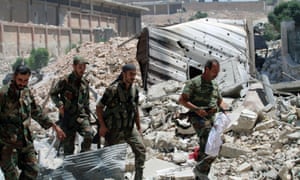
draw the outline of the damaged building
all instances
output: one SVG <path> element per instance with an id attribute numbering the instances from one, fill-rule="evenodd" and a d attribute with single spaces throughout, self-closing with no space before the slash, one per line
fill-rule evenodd
<path id="1" fill-rule="evenodd" d="M 31 49 L 40 47 L 45 48 L 53 55 L 60 55 L 64 53 L 67 48 L 71 47 L 72 44 L 76 44 L 88 41 L 93 42 L 107 41 L 110 37 L 119 36 L 131 36 L 141 31 L 141 13 L 148 10 L 144 8 L 111 1 L 95 0 L 1 0 L 0 15 L 1 22 L 0 25 L 0 50 L 1 58 L 6 58 L 20 56 L 25 56 L 30 53 Z"/>
<path id="2" fill-rule="evenodd" d="M 85 42 L 79 47 L 79 51 L 72 49 L 68 54 L 61 56 L 42 70 L 46 78 L 34 85 L 32 89 L 38 103 L 43 105 L 43 109 L 53 121 L 58 119 L 58 111 L 52 102 L 47 100 L 51 83 L 71 71 L 73 55 L 80 55 L 89 60 L 86 77 L 89 81 L 94 96 L 91 96 L 90 105 L 91 110 L 95 110 L 96 101 L 102 94 L 105 88 L 119 75 L 121 66 L 126 63 L 140 64 L 136 82 L 144 88 L 145 92 L 141 90 L 139 104 L 144 143 L 147 147 L 147 158 L 144 175 L 146 179 L 181 179 L 191 180 L 195 178 L 192 169 L 195 164 L 193 151 L 196 147 L 197 139 L 192 128 L 186 118 L 177 115 L 188 110 L 178 104 L 178 98 L 185 81 L 201 73 L 203 66 L 208 59 L 215 58 L 220 62 L 222 69 L 217 80 L 220 84 L 226 102 L 234 108 L 227 116 L 233 121 L 223 135 L 223 145 L 209 175 L 209 179 L 282 179 L 287 180 L 300 178 L 300 139 L 299 129 L 300 107 L 300 101 L 298 96 L 274 97 L 270 85 L 251 78 L 255 73 L 254 52 L 254 45 L 251 33 L 253 28 L 244 20 L 201 19 L 196 21 L 165 27 L 148 27 L 143 29 L 138 41 L 130 41 L 126 38 L 113 38 L 107 42 L 96 43 L 92 42 Z M 95 179 L 96 177 L 134 179 L 134 162 L 133 153 L 123 145 L 111 149 L 105 148 L 85 153 L 79 154 L 80 149 L 76 148 L 76 154 L 63 159 L 55 167 L 49 167 L 49 163 L 56 163 L 58 158 L 54 149 L 47 145 L 45 149 L 38 147 L 42 169 L 39 179 Z M 53 142 L 55 138 L 52 132 L 43 131 L 33 123 L 32 128 L 37 141 L 46 143 Z M 266 102 L 262 101 L 261 95 L 267 98 Z M 123 46 L 118 46 L 127 41 Z"/>
<path id="3" fill-rule="evenodd" d="M 144 88 L 147 89 L 147 84 L 154 84 L 171 79 L 183 82 L 195 76 L 200 74 L 204 67 L 206 61 L 213 58 L 219 61 L 221 65 L 220 73 L 217 79 L 220 85 L 223 95 L 230 95 L 239 96 L 241 89 L 245 88 L 249 79 L 249 74 L 255 71 L 253 55 L 254 51 L 252 27 L 243 20 L 200 19 L 195 21 L 164 27 L 146 27 L 140 35 L 137 47 L 137 59 L 141 67 L 142 78 L 144 83 Z"/>

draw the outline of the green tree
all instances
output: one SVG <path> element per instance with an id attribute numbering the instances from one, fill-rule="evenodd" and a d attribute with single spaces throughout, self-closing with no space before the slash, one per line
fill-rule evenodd
<path id="1" fill-rule="evenodd" d="M 15 71 L 16 67 L 19 65 L 24 64 L 22 63 L 26 64 L 26 59 L 22 58 L 23 57 L 18 57 L 14 63 L 13 65 L 12 63 L 12 70 Z"/>
<path id="2" fill-rule="evenodd" d="M 265 24 L 264 25 L 264 31 L 263 35 L 266 41 L 275 40 L 281 39 L 280 38 L 280 33 L 276 30 L 272 24 L 267 23 Z"/>
<path id="3" fill-rule="evenodd" d="M 197 13 L 193 16 L 189 18 L 189 22 L 190 21 L 197 19 L 204 18 L 208 16 L 208 14 L 206 13 L 202 13 L 201 11 L 197 11 Z"/>
<path id="4" fill-rule="evenodd" d="M 39 48 L 37 49 L 32 49 L 30 55 L 30 56 L 27 62 L 28 62 L 28 66 L 33 70 L 37 70 L 42 68 L 43 67 L 48 65 L 49 59 L 49 54 L 47 50 L 48 49 L 43 48 Z"/>
<path id="5" fill-rule="evenodd" d="M 283 2 L 276 6 L 272 12 L 268 14 L 268 19 L 271 24 L 274 25 L 275 29 L 279 32 L 280 32 L 280 23 L 283 21 L 294 20 L 296 24 L 299 23 L 300 23 L 300 2 L 295 0 L 287 2 Z"/>

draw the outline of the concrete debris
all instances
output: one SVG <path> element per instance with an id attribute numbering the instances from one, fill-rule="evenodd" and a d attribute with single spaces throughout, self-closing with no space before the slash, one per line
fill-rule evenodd
<path id="1" fill-rule="evenodd" d="M 223 143 L 218 157 L 213 164 L 209 175 L 210 179 L 296 179 L 300 177 L 300 167 L 299 163 L 300 151 L 299 129 L 300 125 L 299 114 L 300 103 L 299 96 L 272 97 L 271 101 L 266 101 L 266 96 L 262 82 L 256 81 L 255 83 L 251 83 L 248 90 L 242 98 L 232 99 L 224 97 L 226 102 L 233 108 L 233 112 L 227 112 L 227 116 L 232 120 L 230 128 L 223 133 Z M 142 126 L 144 131 L 144 141 L 147 147 L 147 160 L 144 173 L 145 179 L 193 179 L 194 175 L 192 171 L 195 161 L 188 156 L 197 145 L 197 138 L 186 117 L 180 116 L 189 111 L 177 103 L 177 101 L 184 83 L 175 81 L 166 81 L 148 87 L 148 94 L 141 89 L 140 94 L 140 110 Z M 90 106 L 91 110 L 95 111 L 96 102 L 101 96 L 108 85 L 119 75 L 121 66 L 125 63 L 134 63 L 139 67 L 135 59 L 136 51 L 136 39 L 120 47 L 117 46 L 128 39 L 124 38 L 114 38 L 105 43 L 82 43 L 78 49 L 73 49 L 67 54 L 54 61 L 47 67 L 41 70 L 44 74 L 43 80 L 33 86 L 33 93 L 38 104 L 45 104 L 44 110 L 48 113 L 53 120 L 57 120 L 57 110 L 51 101 L 46 101 L 51 83 L 71 71 L 72 57 L 78 54 L 88 59 L 90 64 L 87 68 L 86 76 L 89 80 L 95 95 L 91 95 Z M 125 176 L 130 179 L 134 178 L 134 156 L 129 147 L 127 151 Z M 34 122 L 31 128 L 38 139 L 48 138 L 54 135 L 46 131 L 41 131 Z M 141 73 L 137 74 L 137 83 L 141 86 Z M 263 70 L 267 70 L 264 64 Z"/>

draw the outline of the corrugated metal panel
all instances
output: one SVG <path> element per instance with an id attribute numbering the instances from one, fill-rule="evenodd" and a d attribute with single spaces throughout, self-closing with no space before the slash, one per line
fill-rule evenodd
<path id="1" fill-rule="evenodd" d="M 246 28 L 246 22 L 243 20 L 229 20 L 207 19 L 206 18 L 166 27 L 147 27 L 141 35 L 142 42 L 138 44 L 138 51 L 137 58 L 141 65 L 143 71 L 147 70 L 147 76 L 143 76 L 144 81 L 150 84 L 154 84 L 171 79 L 179 81 L 185 81 L 191 78 L 196 74 L 199 74 L 208 59 L 217 59 L 221 65 L 221 72 L 217 79 L 220 83 L 221 89 L 223 89 L 223 94 L 231 94 L 233 89 L 235 94 L 247 81 L 249 50 L 248 36 Z M 148 55 L 146 60 L 138 53 L 147 51 Z"/>
<path id="2" fill-rule="evenodd" d="M 103 179 L 107 178 L 120 179 L 124 179 L 125 163 L 127 144 L 126 143 L 105 147 L 105 148 L 93 151 L 90 151 L 74 155 L 66 156 L 63 163 L 62 167 L 54 170 L 46 169 L 42 168 L 38 179 L 41 180 L 49 179 L 54 180 L 71 180 L 76 179 L 80 180 Z"/>

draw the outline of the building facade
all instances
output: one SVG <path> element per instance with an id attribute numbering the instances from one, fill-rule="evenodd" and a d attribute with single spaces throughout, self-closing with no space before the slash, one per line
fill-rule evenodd
<path id="1" fill-rule="evenodd" d="M 1 5 L 0 8 L 0 52 L 4 56 L 19 56 L 30 51 L 33 48 L 44 47 L 49 49 L 50 53 L 59 54 L 66 48 L 72 44 L 76 44 L 86 41 L 100 41 L 105 40 L 105 30 L 109 29 L 110 34 L 121 36 L 131 36 L 141 32 L 141 14 L 148 9 L 136 6 L 126 5 L 121 3 L 103 0 L 0 0 Z"/>

